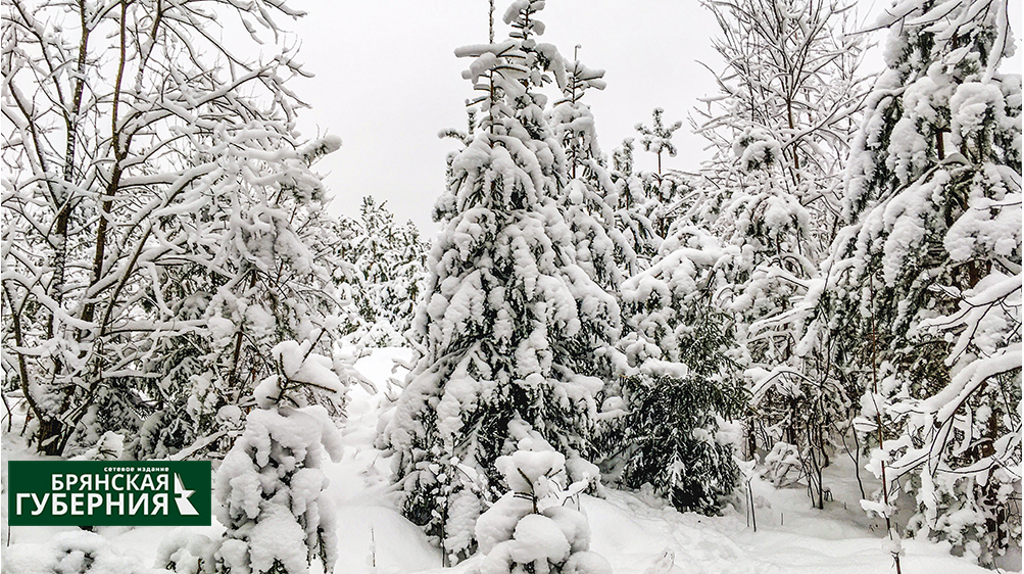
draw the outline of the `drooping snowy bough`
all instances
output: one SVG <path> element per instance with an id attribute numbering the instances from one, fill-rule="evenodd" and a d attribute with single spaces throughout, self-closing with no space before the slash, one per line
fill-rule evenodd
<path id="1" fill-rule="evenodd" d="M 864 391 L 858 427 L 876 441 L 871 470 L 886 478 L 885 488 L 913 495 L 914 514 L 908 518 L 908 531 L 944 540 L 990 566 L 1021 534 L 1019 499 L 1021 450 L 1021 78 L 1000 71 L 1000 61 L 1014 51 L 1005 2 L 984 0 L 906 0 L 891 8 L 879 26 L 891 27 L 885 53 L 888 69 L 879 77 L 869 99 L 864 125 L 855 141 L 844 202 L 847 225 L 834 242 L 827 267 L 829 284 L 820 301 L 828 316 L 808 330 L 827 328 L 841 347 L 839 368 Z M 891 518 L 894 504 L 871 504 L 867 506 Z"/>

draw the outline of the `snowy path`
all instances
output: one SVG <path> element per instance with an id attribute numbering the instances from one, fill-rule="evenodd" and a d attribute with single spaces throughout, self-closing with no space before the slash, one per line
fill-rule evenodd
<path id="1" fill-rule="evenodd" d="M 617 572 L 624 574 L 812 573 L 849 574 L 891 573 L 893 569 L 878 536 L 870 531 L 835 523 L 836 516 L 829 513 L 812 516 L 816 511 L 808 509 L 793 527 L 773 524 L 765 509 L 760 509 L 762 522 L 757 533 L 747 527 L 743 516 L 707 517 L 694 514 L 680 514 L 670 507 L 659 508 L 633 494 L 611 490 L 606 500 L 588 498 L 584 504 L 591 522 L 594 538 L 592 549 L 607 556 Z M 935 544 L 908 541 L 904 572 L 925 574 L 987 572 L 981 568 L 951 556 Z M 674 555 L 674 566 L 655 569 L 655 561 L 668 550 Z M 817 532 L 818 536 L 797 532 L 804 529 Z M 800 513 L 791 509 L 786 513 Z"/>

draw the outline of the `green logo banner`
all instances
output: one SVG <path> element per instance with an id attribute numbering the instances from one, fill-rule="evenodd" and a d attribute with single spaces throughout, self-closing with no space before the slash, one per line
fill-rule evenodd
<path id="1" fill-rule="evenodd" d="M 207 461 L 155 461 L 149 462 L 123 461 L 9 461 L 7 512 L 10 525 L 53 525 L 86 526 L 123 525 L 129 526 L 168 525 L 211 525 L 211 463 Z"/>

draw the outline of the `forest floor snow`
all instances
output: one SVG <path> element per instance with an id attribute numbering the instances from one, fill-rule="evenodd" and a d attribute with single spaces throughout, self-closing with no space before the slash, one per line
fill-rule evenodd
<path id="1" fill-rule="evenodd" d="M 860 510 L 857 480 L 838 478 L 852 476 L 853 461 L 839 457 L 832 468 L 826 470 L 825 481 L 834 495 L 824 510 L 814 510 L 803 488 L 778 489 L 763 480 L 752 483 L 758 529 L 755 533 L 744 514 L 733 511 L 717 518 L 679 512 L 648 492 L 629 492 L 608 488 L 606 498 L 583 496 L 581 502 L 592 529 L 591 550 L 606 556 L 617 574 L 786 574 L 790 573 L 867 574 L 894 572 L 890 556 L 884 548 L 881 529 Z M 358 362 L 355 367 L 378 386 L 374 394 L 356 386 L 351 389 L 347 420 L 341 430 L 346 444 L 342 459 L 324 468 L 331 481 L 328 491 L 338 504 L 340 558 L 334 569 L 339 574 L 469 574 L 481 558 L 474 557 L 454 567 L 443 569 L 440 552 L 429 543 L 420 529 L 400 516 L 389 485 L 390 462 L 373 445 L 384 395 L 398 391 L 386 383 L 392 375 L 393 359 L 409 359 L 405 349 L 379 349 Z M 32 567 L 48 539 L 59 532 L 77 530 L 69 527 L 8 527 L 4 511 L 3 574 L 35 574 Z M 953 557 L 945 545 L 924 541 L 904 540 L 903 574 L 979 574 L 988 572 L 964 558 Z M 100 527 L 95 530 L 110 541 L 117 550 L 151 567 L 160 542 L 174 531 L 175 527 Z M 3 435 L 3 460 L 33 458 L 16 433 Z M 211 535 L 223 529 L 215 522 L 214 526 L 186 529 Z"/>

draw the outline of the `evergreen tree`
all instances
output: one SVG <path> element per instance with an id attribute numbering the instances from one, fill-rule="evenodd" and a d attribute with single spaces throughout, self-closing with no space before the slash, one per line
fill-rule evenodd
<path id="1" fill-rule="evenodd" d="M 726 333 L 731 331 L 731 318 L 715 305 L 715 295 L 728 287 L 727 267 L 735 254 L 735 248 L 723 245 L 714 235 L 698 227 L 679 227 L 663 245 L 662 252 L 650 268 L 630 278 L 623 285 L 623 302 L 628 332 L 621 340 L 620 344 L 631 366 L 650 372 L 654 369 L 671 369 L 689 360 L 693 360 L 692 368 L 699 368 L 711 358 L 690 355 L 694 345 L 709 345 L 708 352 L 712 354 L 729 354 L 735 343 L 728 343 L 729 337 L 714 336 L 714 343 L 702 339 L 707 333 L 698 334 L 699 326 L 717 325 L 711 331 Z"/>
<path id="2" fill-rule="evenodd" d="M 543 109 L 545 98 L 535 90 L 550 77 L 565 81 L 555 47 L 535 42 L 534 36 L 544 29 L 535 14 L 544 2 L 515 2 L 504 17 L 514 27 L 510 40 L 458 49 L 455 54 L 474 59 L 465 75 L 484 94 L 472 104 L 481 104 L 480 121 L 468 146 L 452 158 L 449 188 L 436 205 L 446 225 L 428 255 L 428 274 L 412 331 L 417 358 L 382 438 L 382 445 L 394 451 L 395 479 L 402 489 L 404 513 L 443 545 L 446 557 L 459 560 L 474 549 L 472 525 L 486 500 L 494 498 L 501 480 L 494 461 L 516 448 L 506 433 L 511 420 L 522 419 L 569 459 L 586 452 L 596 410 L 594 399 L 603 382 L 592 375 L 609 372 L 610 346 L 618 336 L 619 312 L 615 301 L 577 265 L 572 233 L 556 200 L 566 182 L 565 157 L 559 141 L 548 126 Z"/>
<path id="3" fill-rule="evenodd" d="M 676 157 L 677 149 L 672 141 L 675 132 L 681 128 L 682 122 L 678 121 L 669 126 L 665 125 L 663 119 L 664 110 L 656 107 L 652 114 L 652 127 L 648 128 L 639 122 L 634 128 L 641 134 L 640 142 L 644 150 L 655 154 L 657 159 L 657 171 L 652 173 L 641 173 L 641 180 L 646 199 L 644 209 L 647 217 L 657 235 L 665 239 L 670 233 L 673 222 L 678 215 L 680 201 L 692 191 L 692 186 L 687 177 L 677 171 L 662 169 L 662 154 L 666 153 L 669 157 Z"/>
<path id="4" fill-rule="evenodd" d="M 245 429 L 217 471 L 214 490 L 219 521 L 227 527 L 215 553 L 216 571 L 279 574 L 306 574 L 314 562 L 325 572 L 331 572 L 338 557 L 337 528 L 333 504 L 324 493 L 329 481 L 321 469 L 324 453 L 337 463 L 342 454 L 341 435 L 325 408 L 319 405 L 307 406 L 303 390 L 311 386 L 332 393 L 343 393 L 348 371 L 334 359 L 312 352 L 309 346 L 286 340 L 272 350 L 279 373 L 264 380 L 254 391 L 258 408 L 248 413 Z"/>
<path id="5" fill-rule="evenodd" d="M 610 177 L 615 189 L 617 202 L 613 205 L 616 228 L 622 235 L 636 256 L 636 263 L 629 271 L 628 275 L 632 276 L 641 270 L 647 268 L 660 247 L 662 238 L 655 232 L 654 226 L 647 215 L 647 198 L 643 179 L 640 173 L 634 170 L 634 144 L 632 138 L 627 138 L 620 147 L 613 152 L 613 168 L 610 172 Z"/>
<path id="6" fill-rule="evenodd" d="M 339 288 L 343 289 L 358 311 L 358 320 L 345 327 L 346 339 L 367 346 L 405 346 L 404 334 L 411 325 L 415 302 L 425 270 L 427 246 L 420 238 L 418 228 L 410 221 L 400 226 L 395 224 L 393 215 L 383 203 L 378 204 L 370 195 L 363 198 L 359 220 L 344 218 L 338 225 L 338 237 L 334 251 L 339 263 L 335 268 L 334 279 Z"/>
<path id="7" fill-rule="evenodd" d="M 848 387 L 862 391 L 860 427 L 876 445 L 870 468 L 883 480 L 883 504 L 867 504 L 892 522 L 895 494 L 902 490 L 913 496 L 915 513 L 908 521 L 908 531 L 942 539 L 990 566 L 1021 534 L 1020 512 L 1009 503 L 1015 484 L 1019 484 L 1020 446 L 1020 265 L 1021 76 L 999 73 L 999 61 L 1013 50 L 1004 2 L 907 0 L 892 7 L 879 25 L 891 28 L 885 51 L 887 69 L 878 79 L 868 101 L 866 118 L 854 144 L 843 207 L 848 226 L 836 237 L 827 268 L 830 283 L 818 306 L 822 314 L 807 331 L 828 328 L 840 351 L 834 357 Z"/>
<path id="8" fill-rule="evenodd" d="M 681 511 L 716 512 L 722 497 L 731 493 L 740 477 L 730 446 L 718 442 L 718 418 L 731 418 L 742 412 L 744 395 L 737 366 L 738 357 L 731 316 L 715 307 L 714 297 L 726 284 L 725 269 L 734 253 L 709 233 L 696 227 L 681 227 L 663 244 L 663 252 L 651 267 L 623 284 L 623 310 L 628 328 L 620 344 L 636 375 L 623 380 L 614 404 L 605 406 L 610 415 L 600 437 L 606 458 L 602 465 L 613 468 L 622 466 L 622 482 L 635 488 L 649 482 Z M 615 402 L 624 410 L 618 417 L 611 418 Z"/>
<path id="9" fill-rule="evenodd" d="M 574 235 L 578 263 L 592 279 L 610 293 L 615 294 L 626 275 L 637 266 L 636 255 L 631 244 L 616 227 L 613 206 L 616 201 L 615 189 L 599 146 L 593 116 L 588 105 L 582 101 L 588 88 L 602 89 L 606 86 L 602 78 L 605 71 L 588 69 L 578 59 L 566 67 L 566 80 L 561 99 L 553 108 L 550 115 L 551 129 L 560 140 L 565 152 L 570 181 L 561 197 L 562 209 Z"/>
<path id="10" fill-rule="evenodd" d="M 475 531 L 484 557 L 475 574 L 513 574 L 519 572 L 546 572 L 552 574 L 611 574 L 611 567 L 603 557 L 589 550 L 590 531 L 586 516 L 571 503 L 587 485 L 587 480 L 582 480 L 567 486 L 566 460 L 535 432 L 529 432 L 520 421 L 514 421 L 510 430 L 513 435 L 519 435 L 516 451 L 497 460 L 496 464 L 510 490 L 500 497 L 478 520 Z"/>
<path id="11" fill-rule="evenodd" d="M 634 488 L 649 484 L 669 499 L 674 507 L 681 512 L 693 511 L 713 515 L 721 508 L 722 498 L 731 495 L 739 483 L 740 471 L 736 463 L 732 445 L 720 441 L 717 435 L 719 428 L 718 417 L 731 417 L 742 413 L 744 395 L 735 381 L 721 376 L 722 367 L 711 363 L 677 377 L 631 377 L 622 384 L 630 409 L 624 424 L 624 442 L 630 446 L 623 473 L 624 483 Z M 703 333 L 713 346 L 718 331 Z"/>
<path id="12" fill-rule="evenodd" d="M 657 172 L 659 176 L 663 174 L 662 163 L 662 152 L 666 153 L 672 157 L 676 157 L 677 149 L 671 141 L 675 131 L 682 127 L 682 122 L 677 121 L 670 126 L 666 126 L 663 121 L 664 108 L 655 108 L 652 114 L 652 127 L 648 128 L 641 123 L 636 124 L 635 129 L 642 134 L 641 143 L 645 151 L 654 153 L 657 158 Z"/>

